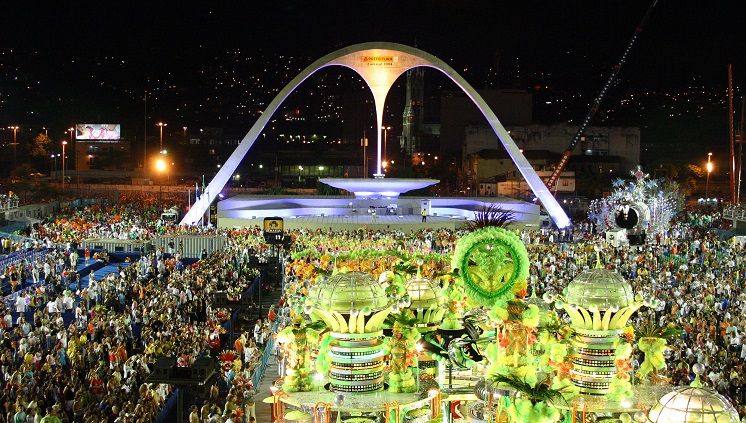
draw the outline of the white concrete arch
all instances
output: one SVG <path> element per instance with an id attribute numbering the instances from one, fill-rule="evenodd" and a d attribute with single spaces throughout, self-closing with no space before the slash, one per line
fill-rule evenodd
<path id="1" fill-rule="evenodd" d="M 354 45 L 333 52 L 317 60 L 306 68 L 284 87 L 269 105 L 213 179 L 201 197 L 192 207 L 182 220 L 180 224 L 194 224 L 198 222 L 233 174 L 243 158 L 266 125 L 285 99 L 306 79 L 319 69 L 334 65 L 344 66 L 355 70 L 365 81 L 373 92 L 376 109 L 377 127 L 381 128 L 384 103 L 387 93 L 394 82 L 401 74 L 414 67 L 423 66 L 434 68 L 445 74 L 461 88 L 479 108 L 536 196 L 547 210 L 557 226 L 561 228 L 568 226 L 570 222 L 564 211 L 528 162 L 499 120 L 476 90 L 445 62 L 432 55 L 418 49 L 400 44 L 384 42 L 373 42 Z M 377 135 L 378 168 L 376 173 L 380 174 L 381 152 L 380 129 Z"/>

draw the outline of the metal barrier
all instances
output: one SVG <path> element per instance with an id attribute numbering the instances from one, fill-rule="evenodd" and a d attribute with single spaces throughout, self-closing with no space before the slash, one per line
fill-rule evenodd
<path id="1" fill-rule="evenodd" d="M 167 235 L 163 236 L 159 236 L 149 240 L 134 240 L 102 239 L 92 238 L 82 241 L 81 248 L 88 248 L 92 250 L 98 250 L 105 249 L 111 252 L 139 252 L 149 253 L 160 247 L 165 253 L 170 251 L 169 243 L 174 244 L 173 253 L 180 253 L 182 257 L 191 258 L 199 258 L 203 250 L 208 254 L 224 249 L 227 244 L 227 237 L 223 236 L 203 235 L 182 235 L 174 236 Z"/>
<path id="2" fill-rule="evenodd" d="M 186 234 L 182 235 L 161 235 L 152 240 L 154 248 L 162 248 L 165 253 L 169 251 L 168 243 L 173 243 L 174 247 L 174 253 L 179 253 L 182 257 L 195 258 L 199 258 L 203 250 L 208 254 L 224 249 L 227 245 L 227 237 L 215 235 L 195 235 Z"/>
<path id="3" fill-rule="evenodd" d="M 270 359 L 273 354 L 275 342 L 276 342 L 274 338 L 270 337 L 269 341 L 266 346 L 262 355 L 259 366 L 255 370 L 251 378 L 253 384 L 256 389 L 258 389 L 259 384 L 263 376 Z M 277 323 L 275 323 L 272 332 L 276 334 L 277 327 Z"/>
<path id="4" fill-rule="evenodd" d="M 20 237 L 20 240 L 23 240 L 27 238 L 16 234 L 14 233 L 22 231 L 31 225 L 29 223 L 23 222 L 11 221 L 9 224 L 0 228 L 3 234 L 2 236 L 5 238 L 11 238 L 13 241 L 18 242 Z"/>
<path id="5" fill-rule="evenodd" d="M 13 266 L 34 266 L 38 257 L 43 263 L 51 251 L 45 248 L 40 250 L 31 250 L 20 252 L 15 252 L 5 256 L 0 257 L 0 274 L 5 272 L 6 268 Z M 48 286 L 44 281 L 43 271 L 39 276 L 40 280 L 35 284 L 21 284 L 19 280 L 19 287 L 15 293 L 11 292 L 3 298 L 6 303 L 13 303 L 21 292 L 30 292 L 41 286 Z M 10 280 L 4 281 L 0 285 L 0 295 L 5 293 L 11 291 Z M 28 270 L 28 277 L 31 277 L 31 270 Z"/>

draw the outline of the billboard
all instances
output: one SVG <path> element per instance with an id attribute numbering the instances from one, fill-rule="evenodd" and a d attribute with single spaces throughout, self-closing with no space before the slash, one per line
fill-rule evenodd
<path id="1" fill-rule="evenodd" d="M 265 217 L 264 220 L 264 238 L 267 243 L 275 244 L 283 242 L 284 232 L 284 220 L 280 217 Z"/>
<path id="2" fill-rule="evenodd" d="M 278 217 L 268 217 L 264 219 L 264 233 L 272 233 L 274 234 L 283 232 L 284 222 L 282 218 Z"/>
<path id="3" fill-rule="evenodd" d="M 91 124 L 85 123 L 83 124 L 76 124 L 76 140 L 120 140 L 120 124 Z"/>

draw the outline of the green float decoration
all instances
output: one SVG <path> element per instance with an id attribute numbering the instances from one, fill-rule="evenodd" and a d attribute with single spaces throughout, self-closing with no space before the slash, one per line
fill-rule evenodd
<path id="1" fill-rule="evenodd" d="M 283 390 L 290 392 L 306 392 L 313 390 L 313 383 L 310 373 L 311 364 L 310 359 L 310 351 L 313 347 L 313 343 L 318 339 L 319 332 L 309 327 L 306 327 L 304 320 L 297 316 L 293 321 L 293 324 L 280 331 L 277 335 L 277 341 L 283 345 L 288 354 L 288 358 L 286 368 L 286 374 L 283 385 Z"/>
<path id="2" fill-rule="evenodd" d="M 464 289 L 470 300 L 480 305 L 490 307 L 499 299 L 512 299 L 516 293 L 526 290 L 527 286 L 526 280 L 529 275 L 529 261 L 527 251 L 523 243 L 514 233 L 498 227 L 486 227 L 473 232 L 465 236 L 459 241 L 452 258 L 451 267 L 458 272 L 463 283 Z"/>

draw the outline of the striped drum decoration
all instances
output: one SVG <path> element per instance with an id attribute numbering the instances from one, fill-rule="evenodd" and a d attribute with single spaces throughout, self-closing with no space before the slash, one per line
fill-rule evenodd
<path id="1" fill-rule="evenodd" d="M 574 354 L 571 359 L 573 366 L 571 373 L 571 379 L 574 384 L 579 387 L 581 393 L 600 395 L 608 393 L 611 380 L 617 373 L 615 363 L 615 345 L 623 331 L 619 330 L 599 331 L 575 329 L 573 339 Z"/>

